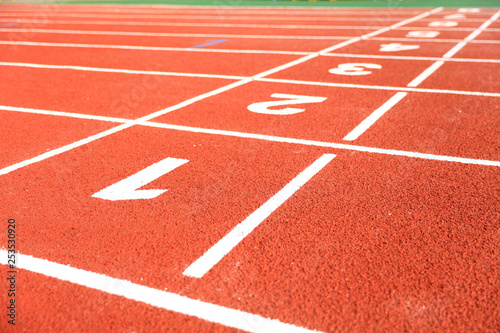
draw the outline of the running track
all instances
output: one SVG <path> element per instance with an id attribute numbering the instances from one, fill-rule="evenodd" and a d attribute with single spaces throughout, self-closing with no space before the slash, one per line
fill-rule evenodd
<path id="1" fill-rule="evenodd" d="M 121 6 L 1 5 L 0 21 L 0 116 L 2 120 L 0 171 L 2 238 L 1 331 L 58 332 L 248 331 L 253 332 L 498 332 L 500 328 L 500 77 L 500 22 L 498 9 L 307 9 Z M 15 220 L 15 268 L 7 266 L 8 220 Z M 6 305 L 16 300 L 16 326 L 8 324 Z M 10 270 L 16 271 L 15 298 L 7 297 Z"/>

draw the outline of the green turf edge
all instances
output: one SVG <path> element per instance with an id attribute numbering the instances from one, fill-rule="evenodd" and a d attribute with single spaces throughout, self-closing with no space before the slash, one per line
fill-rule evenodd
<path id="1" fill-rule="evenodd" d="M 296 7 L 343 7 L 386 8 L 431 7 L 500 7 L 500 1 L 496 0 L 337 0 L 333 1 L 325 0 L 298 0 L 294 1 L 290 0 L 64 0 L 58 1 L 28 0 L 24 1 L 2 0 L 0 4 L 14 3 L 47 4 L 113 4 L 120 5 L 124 4 L 135 5 L 192 5 L 215 6 L 235 6 Z"/>

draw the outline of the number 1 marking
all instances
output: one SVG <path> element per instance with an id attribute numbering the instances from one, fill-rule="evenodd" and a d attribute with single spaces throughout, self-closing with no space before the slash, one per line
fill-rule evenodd
<path id="1" fill-rule="evenodd" d="M 167 191 L 168 190 L 149 189 L 151 190 L 139 190 L 139 188 L 147 184 L 171 171 L 188 162 L 188 160 L 173 158 L 167 158 L 146 168 L 127 178 L 107 187 L 91 196 L 93 197 L 112 201 L 123 200 L 152 199 Z"/>
<path id="2" fill-rule="evenodd" d="M 324 97 L 307 96 L 297 95 L 293 95 L 287 94 L 275 93 L 270 96 L 276 98 L 283 98 L 287 100 L 275 101 L 253 103 L 247 107 L 249 111 L 262 114 L 281 115 L 290 115 L 306 111 L 305 109 L 297 108 L 287 108 L 271 110 L 269 107 L 287 105 L 302 104 L 313 103 L 317 103 L 322 102 L 328 98 Z"/>

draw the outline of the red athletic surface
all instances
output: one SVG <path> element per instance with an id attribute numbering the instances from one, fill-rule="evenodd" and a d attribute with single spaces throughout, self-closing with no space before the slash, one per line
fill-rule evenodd
<path id="1" fill-rule="evenodd" d="M 500 257 L 500 167 L 473 164 L 500 160 L 500 98 L 411 91 L 353 142 L 342 138 L 398 92 L 378 89 L 327 87 L 318 83 L 332 83 L 404 87 L 435 62 L 431 59 L 383 59 L 322 55 L 272 74 L 269 78 L 312 81 L 307 84 L 254 81 L 206 98 L 151 120 L 160 123 L 288 138 L 310 140 L 364 147 L 371 152 L 280 142 L 137 125 L 0 176 L 1 222 L 15 217 L 18 228 L 17 252 L 187 297 L 317 331 L 334 332 L 499 332 Z M 1 64 L 0 106 L 17 107 L 136 119 L 230 84 L 237 80 L 20 67 Z M 235 329 L 30 272 L 19 270 L 17 331 L 0 319 L 0 331 L 73 332 L 231 332 Z M 9 28 L 201 33 L 217 37 L 142 37 L 6 32 L 0 26 L 0 41 L 14 41 L 176 47 L 185 48 L 224 38 L 228 41 L 205 48 L 315 52 L 376 29 L 236 28 L 78 24 L 23 23 Z M 253 76 L 303 57 L 298 55 L 133 50 L 3 45 L 0 62 L 207 74 Z M 429 9 L 367 10 L 330 10 L 260 9 L 58 5 L 56 18 L 71 13 L 119 13 L 218 16 L 212 20 L 179 18 L 168 22 L 337 25 L 372 26 L 370 19 L 380 17 L 386 26 L 420 14 Z M 0 110 L 0 168 L 5 168 L 119 125 L 111 122 Z M 442 33 L 434 39 L 400 41 L 410 30 L 397 29 L 375 36 L 388 38 L 356 42 L 331 52 L 386 56 L 440 57 L 492 16 L 498 9 L 482 9 L 480 13 L 465 13 L 458 26 L 471 31 L 435 28 Z M 182 275 L 186 268 L 323 154 L 337 155 L 200 279 Z M 417 87 L 499 93 L 498 63 L 447 61 Z M 155 199 L 107 201 L 91 195 L 168 157 L 190 161 L 140 188 L 169 190 Z M 274 93 L 326 97 L 324 102 L 291 106 L 306 109 L 302 113 L 284 116 L 256 114 L 246 108 L 253 103 L 275 101 Z M 471 42 L 456 54 L 456 58 L 498 59 L 498 44 Z M 364 76 L 341 76 L 328 71 L 344 63 L 369 63 L 383 66 Z M 391 150 L 478 159 L 472 164 L 393 155 Z M 29 5 L 2 5 L 2 9 L 26 18 L 53 7 Z M 345 39 L 233 38 L 221 34 L 312 36 L 331 36 Z M 449 8 L 406 26 L 418 29 L 459 11 Z M 421 49 L 387 53 L 379 52 L 381 43 L 419 44 Z M 0 307 L 6 305 L 6 272 L 2 269 Z M 496 41 L 499 32 L 486 30 L 475 39 Z M 227 19 L 222 16 L 266 16 L 269 20 Z M 317 20 L 292 20 L 296 17 L 317 16 Z M 6 237 L 1 237 L 0 249 L 6 249 Z M 101 20 L 96 18 L 66 18 L 70 20 Z M 375 153 L 376 148 L 386 149 L 387 154 Z M 288 15 L 290 20 L 271 19 Z"/>

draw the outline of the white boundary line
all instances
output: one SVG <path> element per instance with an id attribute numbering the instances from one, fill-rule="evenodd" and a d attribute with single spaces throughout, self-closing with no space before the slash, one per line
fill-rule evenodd
<path id="1" fill-rule="evenodd" d="M 223 33 L 221 34 L 199 33 L 177 33 L 155 32 L 118 31 L 101 31 L 89 30 L 45 29 L 5 28 L 0 28 L 0 32 L 29 33 L 63 34 L 94 35 L 126 36 L 160 37 L 190 37 L 213 38 L 230 38 L 253 39 L 291 39 L 295 40 L 297 39 L 330 40 L 345 40 L 356 37 L 350 36 L 306 36 L 284 35 L 266 35 L 244 34 L 227 34 Z"/>
<path id="2" fill-rule="evenodd" d="M 500 93 L 485 92 L 467 91 L 441 89 L 423 88 L 371 85 L 354 84 L 327 82 L 323 82 L 270 78 L 254 78 L 254 81 L 270 82 L 279 83 L 320 86 L 344 88 L 379 90 L 392 91 L 400 91 L 424 93 L 452 94 L 454 95 L 492 97 L 500 97 Z M 133 70 L 123 69 L 103 68 L 80 66 L 58 65 L 52 65 L 25 63 L 4 62 L 0 62 L 0 66 L 9 67 L 19 67 L 44 69 L 68 70 L 98 72 L 123 74 L 142 75 L 175 76 L 182 77 L 212 78 L 234 80 L 238 80 L 251 79 L 251 77 L 241 76 L 235 76 L 214 74 L 192 73 L 153 71 Z"/>
<path id="3" fill-rule="evenodd" d="M 202 277 L 220 261 L 247 236 L 295 193 L 315 175 L 325 167 L 335 156 L 334 154 L 324 154 L 297 176 L 278 192 L 244 220 L 241 222 L 188 267 L 182 274 L 186 276 L 198 278 Z"/>
<path id="4" fill-rule="evenodd" d="M 113 278 L 105 275 L 88 271 L 22 254 L 16 253 L 16 268 L 25 270 L 109 294 L 121 297 L 185 315 L 198 318 L 214 323 L 250 332 L 267 332 L 271 333 L 278 332 L 318 332 L 300 327 L 246 312 L 202 301 L 141 285 L 125 280 Z M 7 265 L 7 251 L 0 248 L 0 264 Z"/>
<path id="5" fill-rule="evenodd" d="M 282 51 L 252 50 L 224 49 L 203 48 L 175 47 L 140 46 L 124 45 L 89 44 L 69 43 L 34 42 L 18 41 L 0 41 L 0 45 L 18 45 L 25 46 L 48 47 L 82 48 L 112 49 L 127 50 L 159 51 L 180 52 L 224 53 L 241 54 L 269 54 L 292 55 L 307 55 L 312 53 L 310 52 Z"/>
<path id="6" fill-rule="evenodd" d="M 351 141 L 355 140 L 373 125 L 381 117 L 407 95 L 408 93 L 398 92 L 390 99 L 379 108 L 377 109 L 364 120 L 347 135 L 342 140 Z M 460 50 L 470 41 L 476 37 L 500 16 L 500 10 L 478 28 L 462 41 L 461 41 L 446 53 L 443 58 L 447 59 L 450 58 Z M 412 88 L 418 86 L 444 64 L 444 61 L 436 61 L 407 85 L 407 86 Z"/>
<path id="7" fill-rule="evenodd" d="M 179 33 L 157 32 L 120 31 L 79 30 L 57 29 L 14 28 L 0 28 L 0 32 L 29 33 L 62 34 L 89 35 L 131 36 L 160 37 L 191 37 L 214 38 L 230 38 L 253 39 L 285 39 L 330 40 L 346 40 L 357 37 L 354 36 L 334 36 L 328 35 L 324 36 L 304 35 L 272 35 L 244 34 L 209 33 Z M 413 42 L 438 43 L 456 43 L 462 41 L 462 39 L 434 39 L 416 38 L 394 37 L 372 37 L 371 40 L 390 41 Z M 472 43 L 500 44 L 499 40 L 474 40 L 470 42 Z"/>
<path id="8" fill-rule="evenodd" d="M 249 77 L 240 76 L 222 75 L 214 74 L 192 73 L 169 72 L 157 71 L 132 70 L 124 69 L 102 68 L 81 66 L 59 65 L 34 64 L 30 63 L 1 62 L 0 62 L 0 66 L 11 67 L 21 67 L 43 69 L 71 70 L 80 71 L 100 72 L 109 73 L 127 74 L 146 75 L 171 76 L 188 77 L 211 78 L 223 79 L 238 80 L 248 79 Z"/>
<path id="9" fill-rule="evenodd" d="M 443 61 L 460 62 L 483 63 L 500 63 L 500 59 L 485 59 L 463 58 L 447 58 L 437 57 L 415 56 L 403 56 L 381 55 L 358 54 L 340 53 L 329 53 L 327 54 L 322 54 L 323 56 L 340 57 L 362 58 L 377 59 L 382 59 L 405 60 L 430 61 Z"/>
<path id="10" fill-rule="evenodd" d="M 49 25 L 101 25 L 124 26 L 130 26 L 179 27 L 207 27 L 224 28 L 275 29 L 294 29 L 339 30 L 344 30 L 348 29 L 352 30 L 369 29 L 375 30 L 381 28 L 378 26 L 369 27 L 365 26 L 343 26 L 321 25 L 286 25 L 264 24 L 213 23 L 166 22 L 158 21 L 95 21 L 74 20 L 70 21 L 64 20 L 41 20 L 19 19 L 15 19 L 15 23 L 27 23 Z"/>
<path id="11" fill-rule="evenodd" d="M 495 166 L 500 167 L 500 161 L 466 158 L 451 156 L 431 154 L 398 150 L 370 147 L 321 141 L 280 137 L 261 134 L 250 133 L 194 127 L 147 121 L 140 121 L 136 125 L 187 132 L 214 135 L 219 135 L 240 138 L 261 140 L 266 141 L 309 146 L 354 151 L 387 155 L 392 156 L 399 156 L 429 160 L 487 166 Z M 57 116 L 122 123 L 130 123 L 135 121 L 126 119 L 65 112 L 6 106 L 0 106 L 0 110 Z M 2 174 L 3 168 L 0 172 Z"/>
<path id="12" fill-rule="evenodd" d="M 459 95 L 470 96 L 493 97 L 500 97 L 500 93 L 481 92 L 465 91 L 452 90 L 440 89 L 420 88 L 400 87 L 388 86 L 370 85 L 352 84 L 328 82 L 322 82 L 308 81 L 284 79 L 266 78 L 261 78 L 256 81 L 281 83 L 294 84 L 323 86 L 344 88 L 363 89 L 377 90 L 396 91 L 416 92 L 423 93 L 435 93 Z"/>
<path id="13" fill-rule="evenodd" d="M 312 54 L 307 55 L 303 57 L 253 76 L 230 84 L 214 90 L 210 92 L 199 95 L 178 104 L 142 117 L 135 120 L 118 126 L 97 134 L 56 149 L 47 152 L 30 159 L 20 162 L 0 170 L 0 175 L 4 175 L 23 167 L 33 164 L 68 151 L 96 140 L 109 135 L 113 134 L 142 122 L 147 121 L 173 111 L 207 98 L 232 89 L 239 86 L 246 84 L 252 81 L 304 62 L 316 57 L 319 57 L 321 53 L 327 53 L 338 48 L 376 35 L 409 23 L 430 15 L 440 11 L 444 8 L 439 7 L 399 23 L 381 29 L 362 36 L 354 38 L 348 41 L 337 44 Z"/>

